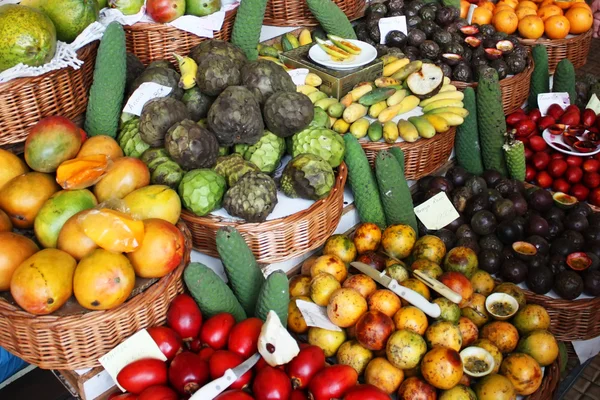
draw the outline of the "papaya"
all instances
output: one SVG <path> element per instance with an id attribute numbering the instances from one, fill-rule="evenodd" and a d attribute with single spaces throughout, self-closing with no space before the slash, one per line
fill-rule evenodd
<path id="1" fill-rule="evenodd" d="M 56 172 L 56 179 L 58 184 L 64 189 L 84 189 L 94 185 L 100 180 L 107 171 L 109 159 L 105 154 L 94 155 L 79 157 L 61 163 Z"/>
<path id="2" fill-rule="evenodd" d="M 8 232 L 12 231 L 13 226 L 11 221 L 7 214 L 4 211 L 0 210 L 0 232 Z"/>
<path id="3" fill-rule="evenodd" d="M 179 219 L 181 211 L 181 201 L 177 192 L 164 185 L 151 185 L 137 189 L 125 196 L 123 200 L 130 214 L 136 219 L 142 220 L 152 218 L 159 218 L 167 221 L 175 225 Z"/>
<path id="4" fill-rule="evenodd" d="M 79 222 L 79 218 L 83 216 L 91 210 L 84 210 L 74 215 L 67 220 L 60 231 L 57 242 L 57 248 L 68 253 L 78 261 L 98 247 L 96 243 L 84 233 Z"/>
<path id="5" fill-rule="evenodd" d="M 30 313 L 38 315 L 47 315 L 59 309 L 71 296 L 73 292 L 73 275 L 77 264 L 74 258 L 61 250 L 53 249 L 43 249 L 25 260 L 15 270 L 11 279 L 10 288 L 11 294 L 19 306 Z"/>
<path id="6" fill-rule="evenodd" d="M 139 159 L 131 157 L 123 157 L 115 160 L 109 170 L 94 187 L 94 192 L 99 202 L 104 202 L 110 199 L 121 199 L 135 190 L 150 184 L 150 174 L 147 166 Z"/>
<path id="7" fill-rule="evenodd" d="M 42 246 L 46 248 L 56 248 L 59 234 L 63 226 L 69 218 L 81 211 L 89 209 L 97 205 L 96 197 L 87 189 L 79 190 L 66 190 L 60 191 L 51 196 L 44 204 L 40 210 L 35 220 L 34 227 L 34 231 L 37 239 Z"/>
<path id="8" fill-rule="evenodd" d="M 33 171 L 48 173 L 55 172 L 59 165 L 63 162 L 70 159 L 75 158 L 80 149 L 82 142 L 82 137 L 79 128 L 71 121 L 65 117 L 57 116 L 51 116 L 42 119 L 34 126 L 29 134 L 25 143 L 24 156 L 27 163 Z"/>
<path id="9" fill-rule="evenodd" d="M 131 252 L 137 249 L 142 243 L 144 236 L 144 225 L 142 221 L 136 220 L 124 213 L 109 209 L 91 210 L 78 218 L 79 223 L 84 233 L 100 247 L 107 250 L 115 252 Z"/>
<path id="10" fill-rule="evenodd" d="M 77 155 L 77 158 L 94 155 L 104 155 L 113 160 L 123 157 L 123 152 L 116 140 L 109 136 L 105 135 L 97 135 L 89 138 L 83 143 Z"/>
<path id="11" fill-rule="evenodd" d="M 153 218 L 143 221 L 145 231 L 142 243 L 136 250 L 127 254 L 127 257 L 131 263 L 137 276 L 144 278 L 160 278 L 168 274 L 180 265 L 184 256 L 185 248 L 185 240 L 183 235 L 179 229 L 171 223 L 161 219 Z"/>
<path id="12" fill-rule="evenodd" d="M 40 250 L 37 245 L 30 239 L 24 236 L 10 232 L 0 232 L 0 291 L 4 291 L 9 290 L 11 278 L 15 270 L 22 262 Z"/>
<path id="13" fill-rule="evenodd" d="M 73 287 L 75 296 L 80 305 L 90 310 L 106 310 L 114 308 L 122 304 L 130 296 L 135 284 L 135 272 L 127 257 L 122 254 L 100 249 L 96 249 L 82 259 L 77 266 L 73 279 Z"/>
<path id="14" fill-rule="evenodd" d="M 4 149 L 0 149 L 0 189 L 9 181 L 16 177 L 25 173 L 29 171 L 29 169 L 23 160 L 14 154 Z"/>
<path id="15" fill-rule="evenodd" d="M 39 211 L 48 198 L 61 189 L 51 175 L 37 172 L 28 172 L 14 178 L 5 185 L 0 191 L 0 207 L 9 217 L 14 227 L 20 229 L 29 229 L 33 227 L 35 219 Z"/>

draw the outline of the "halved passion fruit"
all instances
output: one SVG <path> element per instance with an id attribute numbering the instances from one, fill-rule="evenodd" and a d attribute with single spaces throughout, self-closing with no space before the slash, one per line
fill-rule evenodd
<path id="1" fill-rule="evenodd" d="M 537 248 L 532 244 L 527 242 L 521 241 L 517 241 L 512 244 L 512 248 L 516 256 L 523 261 L 527 261 L 534 257 L 537 253 Z"/>
<path id="2" fill-rule="evenodd" d="M 482 42 L 481 39 L 478 38 L 474 36 L 467 36 L 464 40 L 470 47 L 475 48 L 479 47 L 480 46 Z"/>
<path id="3" fill-rule="evenodd" d="M 572 269 L 576 271 L 581 271 L 585 270 L 590 267 L 593 261 L 585 252 L 575 252 L 577 253 L 572 253 L 567 256 L 567 265 Z"/>
<path id="4" fill-rule="evenodd" d="M 571 196 L 565 193 L 559 192 L 557 192 L 552 195 L 553 199 L 556 206 L 563 209 L 567 209 L 571 208 L 577 204 L 578 200 L 573 196 Z"/>
<path id="5" fill-rule="evenodd" d="M 454 66 L 458 64 L 459 62 L 463 60 L 463 57 L 457 54 L 447 53 L 446 53 L 442 55 L 442 57 L 446 63 L 450 66 Z"/>
<path id="6" fill-rule="evenodd" d="M 485 50 L 486 58 L 490 60 L 496 60 L 501 58 L 503 54 L 502 51 L 499 50 L 494 48 L 486 48 Z"/>
<path id="7" fill-rule="evenodd" d="M 514 44 L 509 40 L 501 40 L 496 43 L 496 49 L 500 50 L 503 53 L 510 53 L 514 48 Z"/>
<path id="8" fill-rule="evenodd" d="M 467 25 L 462 27 L 461 26 L 460 30 L 463 34 L 468 35 L 474 35 L 480 32 L 478 26 L 474 25 Z"/>

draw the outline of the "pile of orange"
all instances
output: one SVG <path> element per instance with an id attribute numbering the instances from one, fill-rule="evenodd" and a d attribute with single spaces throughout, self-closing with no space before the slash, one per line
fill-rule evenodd
<path id="1" fill-rule="evenodd" d="M 592 27 L 593 19 L 591 8 L 582 0 L 501 0 L 496 4 L 486 0 L 480 0 L 472 16 L 472 23 L 483 24 L 492 24 L 497 31 L 511 34 L 518 32 L 521 37 L 528 39 L 537 39 L 544 35 L 550 39 L 563 39 L 569 34 L 579 34 L 587 32 Z M 461 0 L 461 17 L 466 19 L 470 4 L 467 0 Z"/>

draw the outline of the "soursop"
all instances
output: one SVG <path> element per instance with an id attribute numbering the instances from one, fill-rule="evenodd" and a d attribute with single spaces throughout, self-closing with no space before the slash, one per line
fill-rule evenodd
<path id="1" fill-rule="evenodd" d="M 507 133 L 507 137 L 506 142 L 503 148 L 505 156 L 506 164 L 510 178 L 521 181 L 525 181 L 526 169 L 525 148 L 523 142 L 514 139 L 514 129 L 513 132 Z"/>
<path id="2" fill-rule="evenodd" d="M 165 185 L 177 191 L 177 189 L 185 173 L 181 167 L 173 160 L 169 160 L 159 164 L 154 170 L 151 175 L 151 183 L 158 185 Z"/>
<path id="3" fill-rule="evenodd" d="M 294 198 L 301 198 L 313 200 L 318 200 L 327 196 L 333 187 L 335 182 L 335 175 L 333 169 L 328 162 L 316 155 L 312 154 L 302 154 L 289 161 L 283 172 L 280 184 L 283 192 L 286 196 Z"/>
<path id="4" fill-rule="evenodd" d="M 236 153 L 228 156 L 218 158 L 215 166 L 214 171 L 223 176 L 226 180 L 229 187 L 233 187 L 243 175 L 251 171 L 259 172 L 259 169 L 255 165 L 243 159 L 241 155 Z"/>
<path id="5" fill-rule="evenodd" d="M 208 113 L 207 119 L 209 128 L 214 133 L 218 140 L 220 145 L 229 146 L 240 143 L 247 144 L 254 144 L 259 140 L 263 133 L 264 129 L 264 125 L 259 104 L 249 90 L 242 86 L 230 86 L 221 93 L 212 105 Z"/>
<path id="6" fill-rule="evenodd" d="M 134 117 L 123 124 L 117 138 L 118 144 L 122 149 L 125 156 L 139 158 L 150 146 L 142 140 L 139 131 L 139 117 Z"/>
<path id="7" fill-rule="evenodd" d="M 189 113 L 184 103 L 173 98 L 168 97 L 152 99 L 144 105 L 140 118 L 139 128 L 141 139 L 152 147 L 163 147 L 165 136 L 168 130 L 176 123 L 190 118 Z"/>
<path id="8" fill-rule="evenodd" d="M 203 216 L 220 207 L 226 188 L 225 178 L 210 169 L 196 169 L 186 173 L 180 183 L 178 189 L 184 207 L 199 216 Z"/>
<path id="9" fill-rule="evenodd" d="M 173 125 L 168 131 L 165 137 L 165 147 L 171 158 L 186 170 L 202 168 L 209 168 L 213 167 L 218 156 L 219 149 L 219 145 L 214 135 L 208 130 L 203 128 L 192 120 L 184 120 Z"/>
<path id="10" fill-rule="evenodd" d="M 192 48 L 189 53 L 189 57 L 195 60 L 197 64 L 200 64 L 204 58 L 210 55 L 219 55 L 227 57 L 234 62 L 238 70 L 241 70 L 244 65 L 247 61 L 247 59 L 243 52 L 236 46 L 229 42 L 214 39 L 212 40 L 204 41 Z"/>
<path id="11" fill-rule="evenodd" d="M 210 107 L 214 101 L 214 98 L 202 93 L 198 87 L 194 86 L 193 88 L 186 90 L 181 100 L 186 106 L 190 115 L 190 118 L 194 121 L 199 121 L 207 116 Z"/>
<path id="12" fill-rule="evenodd" d="M 292 136 L 291 141 L 292 149 L 291 153 L 292 157 L 307 153 L 314 154 L 324 159 L 334 168 L 338 167 L 343 160 L 345 151 L 345 144 L 341 135 L 327 128 L 314 128 L 310 127 Z"/>
<path id="13" fill-rule="evenodd" d="M 248 222 L 264 222 L 277 204 L 277 187 L 275 181 L 269 176 L 263 173 L 254 171 L 244 174 L 242 177 L 234 186 L 227 191 L 222 202 L 224 207 L 230 215 L 241 218 Z"/>
<path id="14" fill-rule="evenodd" d="M 296 92 L 276 92 L 267 99 L 263 108 L 263 114 L 265 123 L 268 129 L 275 134 L 283 138 L 289 137 L 309 126 L 313 119 L 314 115 L 314 107 L 310 99 L 304 94 Z"/>
<path id="15" fill-rule="evenodd" d="M 279 164 L 286 148 L 285 139 L 279 137 L 268 131 L 264 131 L 264 133 L 260 140 L 255 144 L 250 146 L 245 145 L 236 145 L 236 150 L 240 147 L 239 149 L 242 150 L 241 146 L 246 146 L 242 153 L 244 159 L 250 162 L 259 168 L 259 170 L 265 173 L 271 173 L 275 171 Z"/>
<path id="16" fill-rule="evenodd" d="M 225 89 L 230 86 L 240 85 L 241 79 L 240 71 L 232 60 L 226 56 L 218 55 L 208 55 L 202 59 L 198 66 L 196 77 L 196 82 L 199 89 L 208 96 L 217 96 Z"/>
<path id="17" fill-rule="evenodd" d="M 287 72 L 279 65 L 268 60 L 261 59 L 247 63 L 241 71 L 242 84 L 249 89 L 261 105 L 274 93 L 279 91 L 296 92 L 296 86 Z"/>

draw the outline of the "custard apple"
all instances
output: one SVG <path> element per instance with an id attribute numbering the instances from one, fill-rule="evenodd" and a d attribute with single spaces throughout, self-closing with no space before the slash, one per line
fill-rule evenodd
<path id="1" fill-rule="evenodd" d="M 263 110 L 264 120 L 269 130 L 278 136 L 285 138 L 303 130 L 312 122 L 314 115 L 314 107 L 310 99 L 304 94 L 296 92 L 276 92 L 268 98 L 264 105 Z"/>
<path id="2" fill-rule="evenodd" d="M 173 160 L 169 160 L 158 165 L 154 170 L 151 175 L 151 183 L 158 185 L 165 185 L 170 187 L 176 191 L 185 173 L 181 167 Z"/>
<path id="3" fill-rule="evenodd" d="M 169 155 L 166 150 L 167 149 L 161 148 L 150 148 L 141 155 L 140 160 L 144 162 L 147 166 L 150 172 L 153 173 L 157 166 L 163 163 L 168 161 L 172 161 Z"/>
<path id="4" fill-rule="evenodd" d="M 204 94 L 211 96 L 217 96 L 226 88 L 230 86 L 239 85 L 241 80 L 240 72 L 233 61 L 228 57 L 220 55 L 209 55 L 204 57 L 198 66 L 196 77 L 197 86 Z"/>
<path id="5" fill-rule="evenodd" d="M 199 216 L 203 216 L 220 207 L 226 188 L 226 183 L 223 177 L 210 169 L 196 169 L 186 173 L 180 183 L 178 189 L 184 207 Z"/>
<path id="6" fill-rule="evenodd" d="M 295 157 L 301 154 L 308 153 L 317 155 L 325 160 L 334 168 L 340 165 L 344 158 L 345 144 L 341 135 L 327 128 L 314 128 L 310 127 L 292 136 L 292 147 L 291 156 Z"/>
<path id="7" fill-rule="evenodd" d="M 189 57 L 195 60 L 197 64 L 201 63 L 203 59 L 209 55 L 219 55 L 227 57 L 235 63 L 237 69 L 241 70 L 244 65 L 247 61 L 247 59 L 243 52 L 237 47 L 231 43 L 226 41 L 211 39 L 213 40 L 204 41 L 192 48 L 189 53 Z"/>
<path id="8" fill-rule="evenodd" d="M 268 131 L 264 131 L 264 134 L 256 144 L 248 146 L 244 149 L 242 154 L 245 159 L 258 167 L 261 171 L 269 174 L 275 171 L 279 164 L 286 148 L 285 139 L 279 137 Z M 244 145 L 236 145 L 239 146 L 246 146 Z"/>
<path id="9" fill-rule="evenodd" d="M 122 148 L 124 156 L 139 158 L 150 146 L 141 139 L 139 132 L 139 117 L 134 117 L 123 124 L 117 138 L 118 144 Z"/>
<path id="10" fill-rule="evenodd" d="M 170 156 L 183 168 L 187 170 L 202 168 L 209 168 L 213 167 L 218 156 L 219 149 L 219 145 L 214 135 L 209 131 L 191 120 L 184 120 L 173 125 L 168 131 L 165 138 L 165 147 Z"/>
<path id="11" fill-rule="evenodd" d="M 186 106 L 190 115 L 190 119 L 194 121 L 198 121 L 206 117 L 211 106 L 214 101 L 214 98 L 202 93 L 198 87 L 194 86 L 193 88 L 186 90 L 182 98 L 182 101 Z"/>
<path id="12" fill-rule="evenodd" d="M 261 105 L 274 93 L 279 91 L 296 92 L 296 86 L 288 73 L 280 66 L 268 60 L 258 60 L 247 63 L 241 71 L 242 84 L 249 89 Z"/>
<path id="13" fill-rule="evenodd" d="M 302 154 L 289 161 L 283 172 L 281 180 L 281 188 L 285 195 L 294 198 L 301 198 L 313 200 L 318 200 L 327 196 L 333 187 L 335 180 L 335 175 L 332 168 L 327 161 L 316 155 L 312 154 Z"/>
<path id="14" fill-rule="evenodd" d="M 261 172 L 256 172 L 252 171 L 247 173 L 230 189 L 226 192 L 223 202 L 224 207 L 230 215 L 241 218 L 248 222 L 263 222 L 272 211 L 277 203 L 277 189 L 275 181 L 269 176 Z"/>
<path id="15" fill-rule="evenodd" d="M 190 118 L 189 113 L 184 103 L 173 98 L 168 97 L 152 99 L 144 105 L 140 118 L 139 128 L 141 139 L 152 147 L 163 147 L 165 136 L 170 127 L 176 123 Z"/>
<path id="16" fill-rule="evenodd" d="M 259 171 L 258 167 L 251 163 L 244 160 L 242 156 L 238 153 L 227 156 L 218 158 L 215 166 L 214 171 L 223 176 L 226 180 L 229 187 L 233 187 L 243 175 L 251 171 Z"/>

